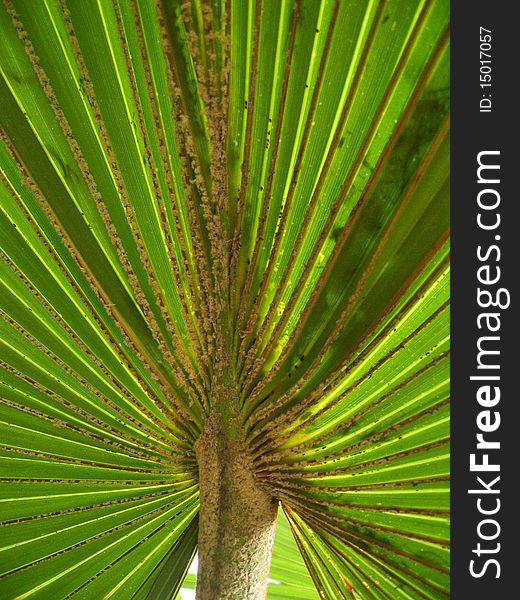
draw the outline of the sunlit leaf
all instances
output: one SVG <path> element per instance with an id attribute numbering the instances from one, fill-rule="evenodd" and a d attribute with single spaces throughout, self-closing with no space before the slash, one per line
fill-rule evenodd
<path id="1" fill-rule="evenodd" d="M 445 0 L 207 0 L 40 0 L 6 0 L 0 11 L 0 312 L 1 411 L 0 416 L 0 598 L 175 598 L 182 584 L 194 587 L 195 575 L 186 575 L 199 539 L 199 480 L 195 444 L 212 410 L 229 400 L 215 398 L 222 355 L 237 396 L 240 427 L 252 459 L 256 484 L 280 504 L 267 598 L 438 599 L 449 594 L 449 3 Z"/>

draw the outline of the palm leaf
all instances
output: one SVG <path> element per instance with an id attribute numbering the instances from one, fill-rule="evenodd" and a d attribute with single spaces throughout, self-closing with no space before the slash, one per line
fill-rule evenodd
<path id="1" fill-rule="evenodd" d="M 449 94 L 448 4 L 445 0 L 315 1 L 228 0 L 177 2 L 138 0 L 7 0 L 0 11 L 0 66 L 1 388 L 0 502 L 2 525 L 0 593 L 1 598 L 174 598 L 197 548 L 199 498 L 196 443 L 214 406 L 220 356 L 229 353 L 242 427 L 258 486 L 281 504 L 270 578 L 268 598 L 440 598 L 448 596 L 449 248 L 448 244 Z"/>

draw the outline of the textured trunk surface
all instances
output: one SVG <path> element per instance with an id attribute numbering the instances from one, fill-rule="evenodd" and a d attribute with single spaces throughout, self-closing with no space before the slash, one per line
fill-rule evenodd
<path id="1" fill-rule="evenodd" d="M 248 451 L 239 434 L 219 415 L 214 414 L 206 422 L 205 427 L 196 445 L 196 450 L 199 467 L 200 499 L 199 536 L 197 588 L 196 594 L 197 600 L 259 600 L 265 598 L 273 543 L 277 511 L 277 503 L 257 486 L 254 478 Z"/>

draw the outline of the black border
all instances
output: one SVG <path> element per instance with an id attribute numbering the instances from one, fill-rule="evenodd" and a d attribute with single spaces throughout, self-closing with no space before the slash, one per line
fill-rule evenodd
<path id="1" fill-rule="evenodd" d="M 520 163 L 518 115 L 520 104 L 518 88 L 520 25 L 516 17 L 516 2 L 453 0 L 451 4 L 451 94 L 452 121 L 451 138 L 451 221 L 452 227 L 451 398 L 452 411 L 451 426 L 451 532 L 452 536 L 451 599 L 463 600 L 520 598 L 520 564 L 516 565 L 520 550 L 517 545 L 520 516 L 519 466 L 520 422 L 518 416 L 520 370 L 519 333 L 516 282 L 520 274 L 520 217 Z M 511 306 L 501 314 L 501 399 L 499 407 L 502 422 L 498 433 L 502 448 L 493 455 L 501 462 L 500 481 L 501 510 L 496 516 L 501 525 L 499 561 L 501 568 L 500 579 L 495 579 L 495 568 L 489 568 L 483 577 L 476 579 L 469 573 L 469 561 L 477 556 L 471 553 L 478 541 L 476 527 L 481 518 L 476 507 L 476 496 L 468 495 L 467 490 L 474 488 L 477 474 L 469 471 L 469 455 L 475 451 L 477 427 L 476 416 L 480 409 L 475 396 L 478 386 L 468 378 L 476 372 L 476 343 L 478 336 L 476 321 L 478 310 L 476 298 L 478 261 L 475 250 L 479 244 L 488 245 L 496 233 L 500 234 L 502 286 L 511 290 Z M 501 180 L 500 231 L 484 232 L 478 228 L 476 198 L 480 187 L 477 183 L 477 154 L 484 150 L 500 150 Z M 484 91 L 480 87 L 479 35 L 481 26 L 492 30 L 492 113 L 479 113 L 479 102 Z"/>

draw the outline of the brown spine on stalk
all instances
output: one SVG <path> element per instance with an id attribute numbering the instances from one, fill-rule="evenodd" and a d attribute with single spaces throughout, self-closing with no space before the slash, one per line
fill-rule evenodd
<path id="1" fill-rule="evenodd" d="M 277 512 L 277 502 L 267 493 L 259 487 L 254 474 L 251 457 L 236 418 L 215 406 L 195 446 L 199 469 L 200 503 L 199 526 L 199 571 L 197 577 L 197 600 L 265 599 Z"/>
<path id="2" fill-rule="evenodd" d="M 227 89 L 217 76 L 217 56 L 214 47 L 222 42 L 223 49 L 229 53 L 229 45 L 225 33 L 215 30 L 214 17 L 210 3 L 203 5 L 202 20 L 198 23 L 189 3 L 183 4 L 177 23 L 168 22 L 174 15 L 164 0 L 156 5 L 165 33 L 165 44 L 171 55 L 171 78 L 177 77 L 175 49 L 179 42 L 175 37 L 179 31 L 185 31 L 186 43 L 191 55 L 208 124 L 206 134 L 208 138 L 210 186 L 204 177 L 204 156 L 199 155 L 188 114 L 189 95 L 178 80 L 181 112 L 175 116 L 179 138 L 189 160 L 185 163 L 186 189 L 195 189 L 199 198 L 187 196 L 188 209 L 195 215 L 193 231 L 199 231 L 201 242 L 208 242 L 203 264 L 206 268 L 200 270 L 201 282 L 211 303 L 208 308 L 209 326 L 201 329 L 211 336 L 207 340 L 208 353 L 211 359 L 211 369 L 208 385 L 208 414 L 195 448 L 198 467 L 200 499 L 198 550 L 197 600 L 260 600 L 266 597 L 278 504 L 274 497 L 259 485 L 242 423 L 243 418 L 233 356 L 234 324 L 236 320 L 231 301 L 234 270 L 240 244 L 233 245 L 231 239 L 227 174 Z M 226 81 L 229 57 L 223 57 L 223 74 Z M 201 29 L 208 44 L 199 44 Z"/>

